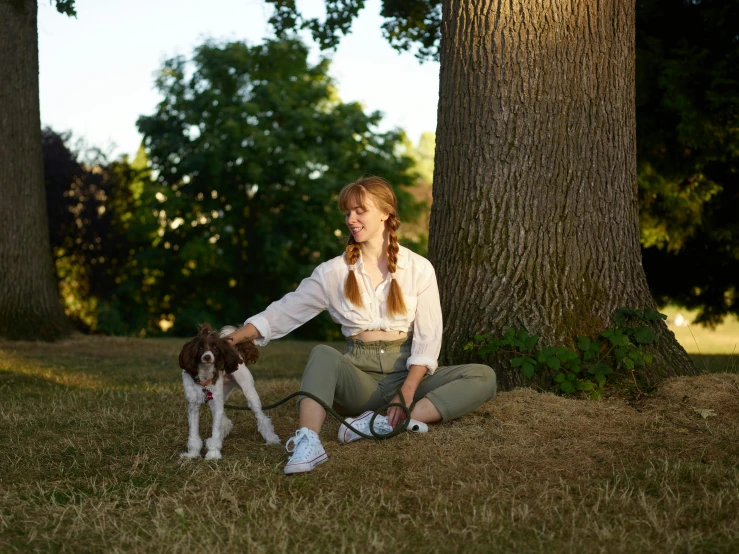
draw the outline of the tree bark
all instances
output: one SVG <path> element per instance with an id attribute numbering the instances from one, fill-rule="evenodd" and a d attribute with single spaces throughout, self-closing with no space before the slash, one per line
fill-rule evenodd
<path id="1" fill-rule="evenodd" d="M 441 363 L 470 361 L 475 356 L 462 348 L 480 330 L 501 334 L 509 327 L 523 328 L 542 337 L 542 345 L 573 345 L 577 335 L 595 336 L 610 324 L 612 314 L 618 307 L 655 308 L 641 263 L 637 200 L 635 123 L 635 8 L 633 0 L 577 0 L 525 2 L 521 0 L 444 0 L 436 158 L 430 231 L 429 256 L 437 271 L 445 320 Z M 698 370 L 664 324 L 660 324 L 657 360 L 643 375 L 652 382 L 664 376 L 695 374 Z M 529 383 L 518 371 L 498 363 L 499 386 L 502 390 Z"/>
<path id="2" fill-rule="evenodd" d="M 0 18 L 5 28 L 0 35 L 0 158 L 0 188 L 2 195 L 0 206 L 0 259 L 2 263 L 0 274 L 0 335 L 12 339 L 36 339 L 53 340 L 69 333 L 69 327 L 59 301 L 50 245 L 44 184 L 39 105 L 39 76 L 37 22 L 37 0 L 0 0 Z"/>

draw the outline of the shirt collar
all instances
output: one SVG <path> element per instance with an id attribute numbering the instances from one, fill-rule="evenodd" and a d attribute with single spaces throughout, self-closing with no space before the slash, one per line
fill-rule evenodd
<path id="1" fill-rule="evenodd" d="M 409 259 L 409 250 L 403 246 L 399 246 L 398 259 L 397 264 L 397 268 L 401 269 L 405 269 L 408 267 Z M 357 268 L 363 266 L 363 259 L 360 251 L 359 257 L 354 267 Z M 343 256 L 346 263 L 346 251 Z"/>

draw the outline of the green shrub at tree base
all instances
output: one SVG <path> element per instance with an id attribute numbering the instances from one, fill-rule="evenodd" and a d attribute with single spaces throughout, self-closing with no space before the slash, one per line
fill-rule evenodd
<path id="1" fill-rule="evenodd" d="M 511 368 L 517 369 L 530 380 L 549 384 L 552 391 L 564 394 L 582 394 L 594 399 L 600 398 L 608 386 L 615 382 L 632 382 L 640 390 L 636 368 L 649 366 L 653 361 L 653 355 L 647 351 L 648 347 L 658 342 L 658 338 L 649 324 L 665 319 L 665 315 L 650 309 L 640 310 L 629 308 L 620 308 L 613 314 L 613 324 L 596 337 L 577 336 L 575 349 L 562 346 L 552 346 L 538 348 L 540 337 L 530 334 L 524 329 L 509 328 L 503 337 L 495 337 L 486 333 L 475 335 L 474 340 L 465 345 L 465 350 L 474 350 L 485 359 L 493 357 L 506 359 Z"/>

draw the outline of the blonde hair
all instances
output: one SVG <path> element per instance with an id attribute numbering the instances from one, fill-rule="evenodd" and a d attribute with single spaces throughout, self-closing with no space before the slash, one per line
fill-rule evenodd
<path id="1" fill-rule="evenodd" d="M 374 204 L 379 210 L 388 214 L 385 224 L 385 228 L 388 232 L 388 241 L 387 252 L 388 270 L 392 278 L 387 300 L 387 315 L 405 314 L 407 310 L 401 288 L 394 276 L 397 268 L 399 245 L 396 232 L 400 226 L 397 207 L 397 199 L 390 184 L 382 178 L 374 176 L 367 176 L 345 186 L 339 194 L 339 209 L 345 213 L 358 206 L 366 209 L 366 199 L 369 194 Z M 360 246 L 350 234 L 346 247 L 346 260 L 350 269 L 345 285 L 344 293 L 346 298 L 356 306 L 362 307 L 363 303 L 357 279 L 354 272 L 354 264 L 358 261 L 360 253 Z"/>

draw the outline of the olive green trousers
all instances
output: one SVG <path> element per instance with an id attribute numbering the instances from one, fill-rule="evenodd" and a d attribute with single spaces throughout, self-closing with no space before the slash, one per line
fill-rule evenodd
<path id="1" fill-rule="evenodd" d="M 365 342 L 348 338 L 344 354 L 331 347 L 324 345 L 316 346 L 312 351 L 302 379 L 301 390 L 314 394 L 342 415 L 349 416 L 358 415 L 368 410 L 377 410 L 391 401 L 404 382 L 408 374 L 406 362 L 411 352 L 412 339 L 408 337 L 397 341 L 383 341 Z M 454 366 L 438 367 L 434 374 L 424 376 L 415 393 L 414 402 L 426 397 L 436 407 L 444 421 L 455 419 L 472 411 L 496 395 L 496 376 L 494 370 L 488 366 L 479 364 L 467 364 Z"/>

